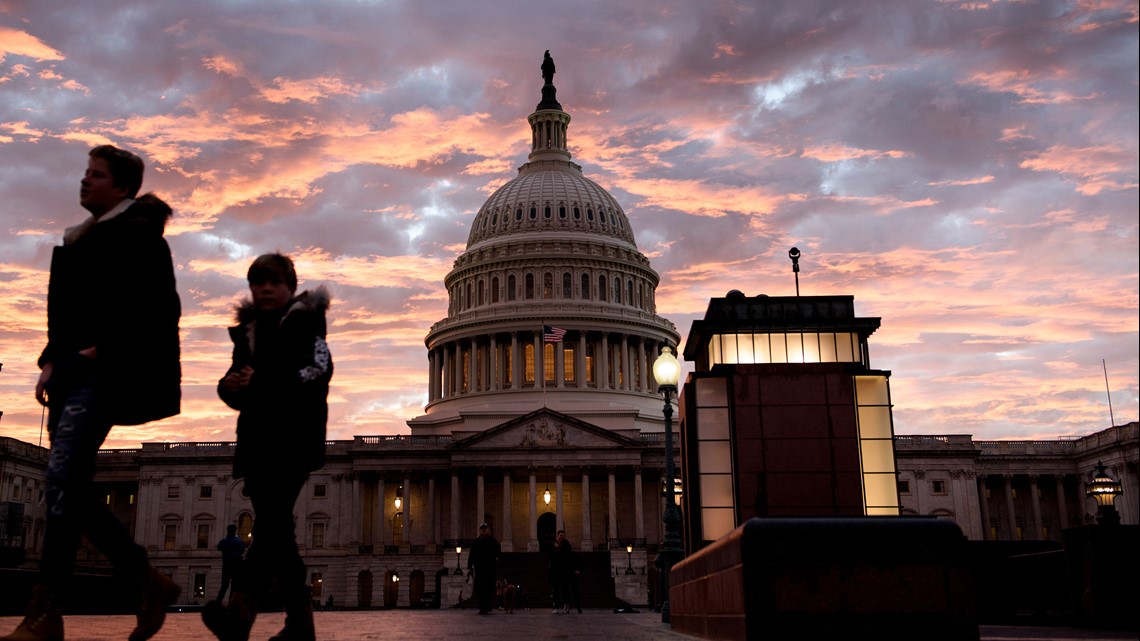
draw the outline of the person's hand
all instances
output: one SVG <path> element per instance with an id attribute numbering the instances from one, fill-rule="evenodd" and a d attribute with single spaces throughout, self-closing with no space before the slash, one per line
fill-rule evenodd
<path id="1" fill-rule="evenodd" d="M 254 370 L 249 366 L 245 366 L 239 372 L 232 372 L 226 375 L 222 382 L 223 389 L 232 392 L 240 390 L 248 387 Z"/>
<path id="2" fill-rule="evenodd" d="M 48 362 L 43 367 L 35 386 L 35 396 L 37 401 L 44 406 L 48 406 L 48 401 L 46 391 L 46 385 L 51 378 L 53 367 L 52 363 Z"/>

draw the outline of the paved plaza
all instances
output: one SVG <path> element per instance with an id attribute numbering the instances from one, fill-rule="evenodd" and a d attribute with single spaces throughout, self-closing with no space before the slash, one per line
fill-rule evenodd
<path id="1" fill-rule="evenodd" d="M 611 640 L 647 641 L 652 640 L 693 641 L 696 637 L 674 632 L 660 622 L 660 615 L 647 611 L 635 614 L 616 614 L 604 610 L 587 611 L 583 614 L 555 615 L 547 611 L 523 611 L 508 615 L 498 612 L 488 616 L 479 616 L 472 611 L 432 610 L 378 610 L 374 611 L 316 612 L 317 637 L 322 641 L 360 641 L 369 640 L 402 641 L 446 639 L 517 641 L 534 639 Z M 1135 639 L 1135 633 L 1094 631 L 1069 628 L 1051 628 L 982 626 L 983 641 L 1017 641 L 1118 640 Z M 126 638 L 135 623 L 132 616 L 66 616 L 65 623 L 68 641 L 118 641 Z M 202 624 L 198 612 L 170 613 L 166 625 L 153 641 L 201 641 L 213 638 Z M 284 614 L 274 613 L 259 617 L 251 637 L 251 641 L 263 641 L 278 631 L 284 620 Z M 20 620 L 15 617 L 0 617 L 0 631 L 10 632 Z M 922 639 L 921 632 L 916 632 L 915 639 Z"/>

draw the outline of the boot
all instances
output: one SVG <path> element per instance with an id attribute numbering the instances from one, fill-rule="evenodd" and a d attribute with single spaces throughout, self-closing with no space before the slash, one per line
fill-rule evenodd
<path id="1" fill-rule="evenodd" d="M 62 616 L 62 607 L 57 596 L 48 586 L 38 585 L 33 588 L 31 600 L 28 605 L 25 617 L 14 632 L 0 639 L 0 641 L 64 641 L 64 626 Z"/>
<path id="2" fill-rule="evenodd" d="M 285 605 L 286 620 L 283 629 L 268 641 L 315 641 L 315 632 L 311 596 L 311 590 L 306 587 L 295 593 Z"/>
<path id="3" fill-rule="evenodd" d="M 232 591 L 228 604 L 224 605 L 217 601 L 211 601 L 207 603 L 202 612 L 203 624 L 221 641 L 248 641 L 250 632 L 257 613 L 254 601 L 247 593 L 239 591 Z"/>
<path id="4" fill-rule="evenodd" d="M 154 568 L 148 566 L 139 583 L 140 592 L 138 610 L 136 614 L 137 623 L 135 629 L 129 634 L 129 641 L 146 641 L 155 635 L 161 628 L 165 620 L 167 608 L 176 601 L 181 591 L 180 587 L 170 579 Z"/>

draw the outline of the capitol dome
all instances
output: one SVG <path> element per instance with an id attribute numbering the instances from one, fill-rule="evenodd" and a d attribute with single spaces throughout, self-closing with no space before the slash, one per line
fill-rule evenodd
<path id="1" fill-rule="evenodd" d="M 656 315 L 655 292 L 660 278 L 636 245 L 632 227 L 618 200 L 583 174 L 581 166 L 571 161 L 567 135 L 570 118 L 555 98 L 552 60 L 540 102 L 529 118 L 532 150 L 515 178 L 497 189 L 474 216 L 466 248 L 444 280 L 449 296 L 448 316 L 432 326 L 425 340 L 429 353 L 429 392 L 425 415 L 408 421 L 413 433 L 430 434 L 486 430 L 513 416 L 548 407 L 608 429 L 662 430 L 662 403 L 652 379 L 651 364 L 664 345 L 677 346 L 679 336 L 673 323 Z"/>

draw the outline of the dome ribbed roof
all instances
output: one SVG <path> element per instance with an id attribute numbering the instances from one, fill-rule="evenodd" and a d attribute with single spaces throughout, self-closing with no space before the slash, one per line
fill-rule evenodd
<path id="1" fill-rule="evenodd" d="M 520 169 L 520 175 L 502 186 L 485 202 L 474 219 L 468 241 L 468 249 L 480 242 L 528 232 L 583 232 L 607 236 L 635 246 L 635 242 L 629 221 L 617 200 L 596 183 L 582 175 L 580 167 L 572 162 L 546 160 L 529 163 Z"/>

